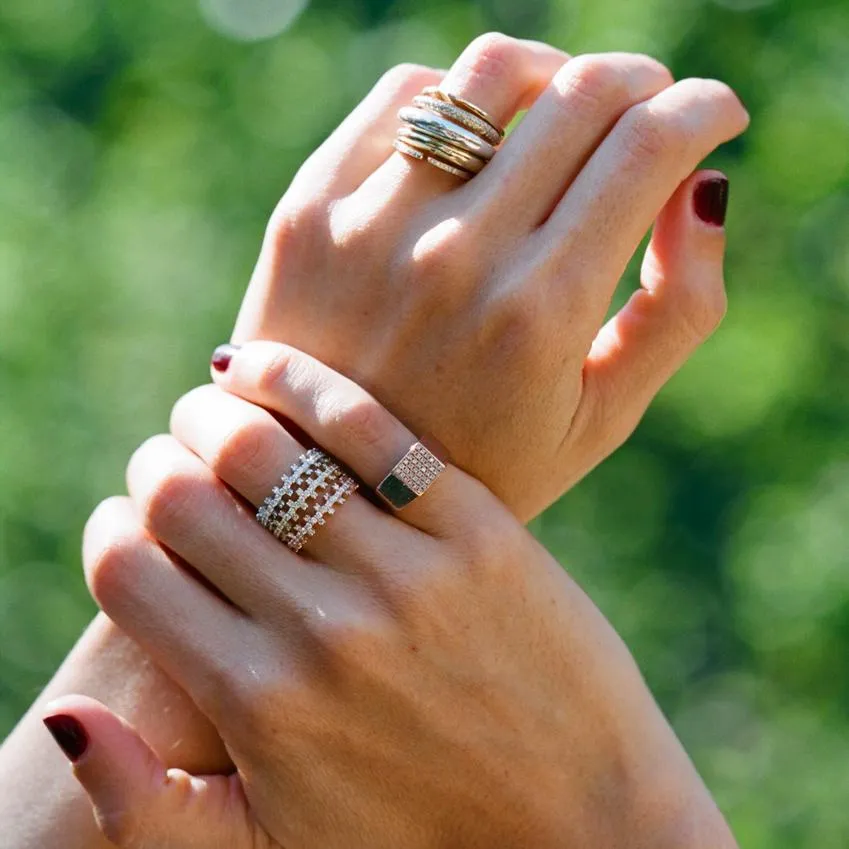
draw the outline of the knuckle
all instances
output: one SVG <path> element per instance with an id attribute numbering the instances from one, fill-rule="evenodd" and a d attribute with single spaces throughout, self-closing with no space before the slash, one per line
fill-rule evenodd
<path id="1" fill-rule="evenodd" d="M 538 340 L 542 337 L 545 317 L 541 302 L 525 291 L 512 291 L 489 306 L 487 317 L 487 336 L 494 349 L 500 349 L 514 357 L 518 357 L 536 349 Z"/>
<path id="2" fill-rule="evenodd" d="M 221 392 L 214 384 L 205 384 L 191 389 L 178 398 L 171 410 L 170 420 L 171 436 L 178 429 L 182 423 L 191 421 L 197 417 L 198 411 L 204 409 L 206 402 L 209 398 L 211 393 Z M 144 443 L 139 451 L 146 450 Z"/>
<path id="3" fill-rule="evenodd" d="M 137 810 L 123 807 L 118 809 L 105 809 L 98 807 L 98 821 L 102 834 L 110 844 L 128 849 L 136 845 L 140 835 L 140 827 L 144 819 Z"/>
<path id="4" fill-rule="evenodd" d="M 689 288 L 681 292 L 677 306 L 678 313 L 696 339 L 701 341 L 709 337 L 721 323 L 727 311 L 727 295 L 724 286 L 720 284 L 707 287 Z"/>
<path id="5" fill-rule="evenodd" d="M 212 471 L 219 477 L 225 480 L 233 480 L 237 475 L 249 480 L 273 480 L 276 476 L 275 470 L 279 467 L 279 455 L 276 449 L 275 437 L 278 431 L 277 425 L 270 419 L 262 418 L 241 425 L 233 430 L 223 440 L 210 464 Z"/>
<path id="6" fill-rule="evenodd" d="M 570 109 L 574 109 L 576 103 L 583 110 L 597 111 L 626 98 L 629 92 L 629 85 L 623 70 L 612 58 L 601 55 L 586 55 L 576 58 L 566 64 L 554 79 L 555 90 L 561 95 L 561 102 L 569 102 Z"/>
<path id="7" fill-rule="evenodd" d="M 690 141 L 688 129 L 681 118 L 672 114 L 655 115 L 649 109 L 636 107 L 626 116 L 625 131 L 626 147 L 631 156 L 637 159 L 657 160 L 662 159 L 677 159 L 685 154 Z"/>
<path id="8" fill-rule="evenodd" d="M 463 556 L 463 561 L 469 571 L 475 574 L 491 574 L 505 559 L 504 551 L 510 551 L 510 533 L 511 523 L 494 521 L 491 512 L 481 511 L 474 521 L 464 525 L 463 532 L 458 540 Z"/>
<path id="9" fill-rule="evenodd" d="M 580 405 L 573 421 L 572 432 L 574 440 L 572 447 L 578 447 L 592 465 L 621 445 L 630 437 L 639 422 L 640 412 L 635 413 L 624 401 L 621 397 L 608 391 L 596 394 L 591 402 L 585 402 Z"/>
<path id="10" fill-rule="evenodd" d="M 195 476 L 182 469 L 168 469 L 162 473 L 157 481 L 143 497 L 141 507 L 141 513 L 144 525 L 156 536 L 167 535 L 168 531 L 184 520 L 189 510 L 189 506 L 198 496 L 198 482 Z"/>
<path id="11" fill-rule="evenodd" d="M 487 266 L 481 260 L 482 249 L 474 247 L 485 243 L 481 237 L 484 224 L 473 217 L 466 221 L 451 219 L 442 221 L 428 229 L 417 238 L 412 248 L 401 255 L 396 262 L 398 275 L 407 278 L 407 290 L 429 307 L 451 311 L 458 307 L 458 302 L 465 298 L 469 287 L 479 282 L 482 276 L 481 269 Z"/>
<path id="12" fill-rule="evenodd" d="M 287 383 L 296 359 L 296 355 L 293 349 L 281 344 L 264 366 L 257 378 L 256 387 L 261 395 L 272 395 L 278 393 L 281 387 Z"/>
<path id="13" fill-rule="evenodd" d="M 518 54 L 517 40 L 498 32 L 488 32 L 476 38 L 468 47 L 466 53 L 466 63 L 469 71 L 476 76 L 488 79 L 501 80 L 506 76 L 511 75 L 515 67 Z"/>
<path id="14" fill-rule="evenodd" d="M 326 203 L 317 195 L 313 197 L 304 197 L 300 191 L 292 194 L 287 193 L 277 206 L 271 216 L 266 229 L 263 249 L 275 255 L 297 251 L 312 252 L 318 247 L 327 228 L 328 211 Z"/>
<path id="15" fill-rule="evenodd" d="M 169 447 L 173 441 L 173 437 L 169 434 L 161 433 L 153 436 L 149 437 L 136 448 L 132 455 L 128 464 L 128 469 L 134 466 L 143 467 L 149 463 L 153 463 L 160 454 L 161 449 Z M 188 393 L 182 398 L 188 398 L 192 393 Z M 182 399 L 177 403 L 182 403 Z"/>
<path id="16" fill-rule="evenodd" d="M 387 414 L 377 402 L 368 395 L 354 401 L 334 408 L 330 415 L 330 425 L 338 432 L 341 445 L 355 445 L 369 451 L 378 451 L 385 447 L 391 436 L 391 429 Z"/>
<path id="17" fill-rule="evenodd" d="M 126 592 L 134 570 L 134 564 L 143 553 L 147 538 L 141 528 L 134 531 L 124 531 L 120 533 L 98 532 L 99 540 L 95 547 L 87 549 L 84 560 L 84 568 L 87 585 L 94 598 L 106 609 L 118 597 Z M 105 501 L 90 518 L 89 523 L 102 521 L 105 523 L 110 512 Z"/>
<path id="18" fill-rule="evenodd" d="M 347 615 L 342 613 L 332 617 L 315 615 L 305 617 L 305 625 L 324 661 L 321 665 L 323 670 L 340 679 L 353 679 L 364 675 L 379 675 L 380 662 L 391 649 L 392 641 L 389 628 L 376 616 L 364 613 L 356 614 Z"/>
<path id="19" fill-rule="evenodd" d="M 139 849 L 150 846 L 153 835 L 151 823 L 161 822 L 163 813 L 158 802 L 160 798 L 155 795 L 146 797 L 122 798 L 117 807 L 97 805 L 97 819 L 102 835 L 110 844 L 123 849 Z M 191 778 L 186 772 L 170 778 L 171 797 L 178 808 L 184 808 L 189 805 L 194 791 Z"/>

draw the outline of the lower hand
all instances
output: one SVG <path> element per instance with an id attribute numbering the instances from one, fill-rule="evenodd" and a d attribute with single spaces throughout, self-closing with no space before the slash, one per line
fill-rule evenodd
<path id="1" fill-rule="evenodd" d="M 256 522 L 244 503 L 258 504 L 303 449 L 267 410 L 285 416 L 373 487 L 415 440 L 409 431 L 359 387 L 307 356 L 273 343 L 253 343 L 234 354 L 217 387 L 203 387 L 180 400 L 171 418 L 175 437 L 154 437 L 132 459 L 128 474 L 133 502 L 117 498 L 102 505 L 88 529 L 86 568 L 90 587 L 105 611 L 180 683 L 217 727 L 239 770 L 234 776 L 198 777 L 166 769 L 138 734 L 95 701 L 70 698 L 50 706 L 50 721 L 75 760 L 75 773 L 90 794 L 106 836 L 126 849 L 298 847 L 434 847 L 635 845 L 681 847 L 732 847 L 730 834 L 673 733 L 660 714 L 626 648 L 592 603 L 485 487 L 449 465 L 426 493 L 394 517 L 354 494 L 308 544 L 306 559 L 291 552 Z M 223 449 L 230 435 L 250 429 L 257 448 L 254 464 L 230 465 Z M 368 410 L 372 439 L 352 442 L 339 411 Z M 176 564 L 151 540 L 150 532 L 180 559 Z"/>

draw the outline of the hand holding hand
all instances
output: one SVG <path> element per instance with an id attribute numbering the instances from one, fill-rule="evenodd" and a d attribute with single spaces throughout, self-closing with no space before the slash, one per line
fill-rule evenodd
<path id="1" fill-rule="evenodd" d="M 433 69 L 406 65 L 392 70 L 301 170 L 274 213 L 233 340 L 258 338 L 282 340 L 316 356 L 367 388 L 415 431 L 432 434 L 448 447 L 458 465 L 488 485 L 523 521 L 532 518 L 614 450 L 630 434 L 655 394 L 721 320 L 725 306 L 723 279 L 725 181 L 715 171 L 690 175 L 707 154 L 745 129 L 749 118 L 730 88 L 713 80 L 688 79 L 675 83 L 665 67 L 645 56 L 619 53 L 570 57 L 547 45 L 488 34 L 472 43 L 445 77 Z M 489 165 L 468 184 L 390 151 L 399 109 L 430 83 L 473 101 L 506 124 L 520 108 L 531 108 Z M 642 288 L 600 333 L 615 286 L 653 222 L 657 227 L 643 267 Z"/>
<path id="2" fill-rule="evenodd" d="M 303 449 L 266 409 L 284 416 L 373 487 L 416 439 L 408 430 L 359 387 L 306 355 L 273 343 L 251 343 L 233 355 L 217 386 L 198 389 L 180 401 L 172 414 L 175 437 L 156 437 L 139 450 L 128 471 L 133 502 L 117 498 L 102 505 L 87 529 L 86 564 L 89 585 L 102 607 L 180 683 L 217 727 L 238 768 L 238 775 L 197 778 L 166 768 L 135 732 L 94 701 L 68 698 L 51 706 L 50 722 L 76 759 L 75 772 L 90 794 L 107 838 L 126 849 L 278 847 L 441 847 L 635 845 L 690 847 L 734 845 L 726 827 L 678 742 L 656 707 L 623 643 L 585 595 L 484 486 L 451 466 L 405 512 L 390 516 L 356 494 L 307 545 L 307 558 L 293 554 L 258 524 L 244 502 L 259 504 L 281 469 L 287 469 Z M 229 464 L 228 440 L 249 434 L 256 451 L 252 463 Z M 370 422 L 355 442 L 346 421 Z M 147 534 L 152 533 L 180 559 L 172 562 Z"/>

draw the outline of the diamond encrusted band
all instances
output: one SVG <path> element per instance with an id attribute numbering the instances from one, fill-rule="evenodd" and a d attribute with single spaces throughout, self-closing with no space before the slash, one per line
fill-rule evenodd
<path id="1" fill-rule="evenodd" d="M 293 551 L 298 552 L 319 527 L 326 524 L 326 517 L 333 514 L 358 488 L 357 483 L 330 457 L 318 449 L 310 449 L 292 465 L 290 474 L 283 476 L 281 485 L 274 488 L 257 512 L 256 517 L 258 522 Z"/>
<path id="2" fill-rule="evenodd" d="M 420 442 L 416 442 L 383 480 L 377 489 L 378 494 L 396 510 L 401 509 L 425 493 L 447 466 Z"/>
<path id="3" fill-rule="evenodd" d="M 459 108 L 464 110 L 484 122 L 494 131 L 499 135 L 499 140 L 503 139 L 505 134 L 504 128 L 488 113 L 479 107 L 467 100 L 457 95 L 444 91 L 437 86 L 428 86 L 423 89 L 422 95 L 436 98 L 445 102 L 449 102 Z"/>
<path id="4" fill-rule="evenodd" d="M 413 98 L 414 105 L 437 113 L 472 132 L 493 145 L 497 145 L 502 141 L 503 135 L 489 124 L 471 113 L 459 107 L 448 101 L 444 101 L 435 97 L 422 94 Z"/>

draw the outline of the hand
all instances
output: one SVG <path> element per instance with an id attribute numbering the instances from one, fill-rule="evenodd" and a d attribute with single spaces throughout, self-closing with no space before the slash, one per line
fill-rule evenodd
<path id="1" fill-rule="evenodd" d="M 677 740 L 654 704 L 628 651 L 592 603 L 485 487 L 450 465 L 426 493 L 395 517 L 355 494 L 309 542 L 306 558 L 293 554 L 260 526 L 243 503 L 257 504 L 303 449 L 268 410 L 289 420 L 373 487 L 416 439 L 403 425 L 355 384 L 293 348 L 256 342 L 235 353 L 216 387 L 201 387 L 179 401 L 171 419 L 175 436 L 153 438 L 134 455 L 127 472 L 133 501 L 115 499 L 102 505 L 88 530 L 86 565 L 88 583 L 104 610 L 180 682 L 218 728 L 238 768 L 238 775 L 200 778 L 167 769 L 134 731 L 94 701 L 67 698 L 51 706 L 48 723 L 75 762 L 75 773 L 90 794 L 106 836 L 120 847 L 288 847 L 556 847 L 586 846 L 731 847 L 734 841 Z M 253 464 L 231 464 L 225 446 L 234 434 L 250 434 L 257 449 Z M 371 438 L 352 442 L 345 415 L 353 409 L 369 415 Z M 190 569 L 175 565 L 149 537 L 151 532 Z"/>
<path id="2" fill-rule="evenodd" d="M 582 388 L 578 360 L 568 358 L 565 343 L 593 337 L 592 323 L 578 308 L 591 290 L 601 298 L 617 276 L 581 258 L 594 244 L 613 266 L 638 226 L 647 229 L 653 213 L 706 151 L 744 127 L 747 118 L 734 97 L 719 83 L 689 81 L 645 100 L 671 82 L 661 67 L 642 57 L 588 57 L 572 63 L 548 86 L 568 56 L 545 46 L 488 35 L 470 45 L 443 83 L 506 119 L 542 92 L 543 96 L 487 172 L 456 192 L 449 178 L 387 155 L 395 125 L 394 110 L 441 74 L 411 65 L 392 70 L 304 168 L 276 212 L 234 338 L 284 337 L 313 351 L 373 388 L 412 428 L 440 436 L 460 463 L 490 484 L 522 519 L 528 518 L 619 444 L 653 394 L 715 324 L 723 310 L 722 269 L 724 230 L 693 215 L 693 197 L 711 174 L 694 174 L 663 208 L 644 268 L 643 289 L 598 340 L 583 369 L 590 383 L 610 390 L 584 392 L 599 403 L 577 402 L 574 425 L 556 447 L 556 462 L 544 463 Z M 87 659 L 79 675 L 71 662 L 52 690 L 84 689 L 118 704 L 137 698 L 136 715 L 172 763 L 227 764 L 226 752 L 183 732 L 201 717 L 147 711 L 145 692 L 181 705 L 182 696 L 153 665 L 135 667 L 130 678 L 113 675 L 113 657 L 132 651 L 125 637 L 107 623 L 94 638 L 85 637 L 79 654 Z M 37 750 L 30 721 L 24 720 L 3 747 L 2 768 L 19 775 L 25 764 L 37 783 L 54 771 L 49 754 Z M 506 247 L 513 250 L 510 279 L 485 275 L 489 286 L 479 307 L 446 317 L 441 307 L 475 302 L 470 283 L 481 283 L 477 261 L 495 267 Z M 30 822 L 15 829 L 16 846 L 42 845 L 49 837 L 56 812 L 29 806 Z M 525 217 L 539 212 L 541 198 L 559 198 L 569 184 L 571 188 L 544 227 L 532 232 Z M 417 252 L 401 244 L 393 255 L 390 234 L 414 240 L 425 231 L 438 238 L 416 242 Z M 471 203 L 454 222 L 464 226 L 450 230 L 450 216 L 462 197 Z M 624 188 L 617 201 L 613 184 L 620 165 Z M 594 216 L 606 216 L 598 239 L 593 238 Z M 74 846 L 89 847 L 90 837 L 80 828 Z M 395 257 L 396 269 L 388 275 L 381 258 Z M 19 827 L 19 806 L 9 797 L 10 813 Z M 523 157 L 533 160 L 531 168 L 507 166 Z M 571 179 L 595 147 L 597 151 L 575 181 Z M 185 747 L 194 753 L 188 760 L 173 759 Z M 451 236 L 452 248 L 440 252 L 441 238 Z M 475 372 L 467 363 L 471 351 L 478 358 Z M 407 393 L 408 384 L 418 385 L 416 400 Z M 511 418 L 491 413 L 510 407 Z M 315 249 L 330 249 L 328 257 L 314 255 Z M 532 272 L 526 258 L 540 262 Z"/>
<path id="3" fill-rule="evenodd" d="M 265 338 L 285 341 L 323 360 L 367 388 L 416 433 L 431 433 L 447 446 L 455 463 L 487 484 L 524 522 L 540 512 L 627 438 L 657 391 L 716 326 L 724 312 L 722 190 L 714 174 L 689 175 L 707 153 L 744 130 L 749 118 L 733 92 L 717 81 L 689 79 L 674 84 L 668 70 L 648 57 L 626 54 L 569 57 L 548 46 L 489 34 L 472 43 L 442 82 L 442 87 L 475 102 L 505 123 L 527 105 L 530 110 L 488 167 L 468 184 L 390 151 L 399 109 L 426 85 L 440 83 L 440 72 L 410 65 L 394 69 L 301 169 L 274 215 L 233 339 Z M 643 267 L 642 287 L 599 336 L 613 291 L 642 238 L 657 218 L 656 230 Z M 694 191 L 707 181 L 721 193 L 710 224 L 694 214 Z"/>

